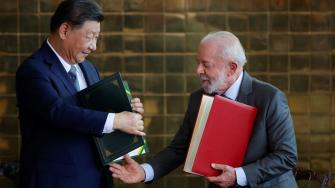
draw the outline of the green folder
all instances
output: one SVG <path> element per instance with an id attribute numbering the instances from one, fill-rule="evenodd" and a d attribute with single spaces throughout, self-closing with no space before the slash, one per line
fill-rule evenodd
<path id="1" fill-rule="evenodd" d="M 84 89 L 77 93 L 79 99 L 83 107 L 96 110 L 109 112 L 116 113 L 124 111 L 132 111 L 130 103 L 131 97 L 131 93 L 127 82 L 123 80 L 120 73 L 118 71 L 112 75 Z M 103 165 L 107 165 L 111 163 L 122 159 L 122 156 L 128 153 L 132 157 L 148 153 L 148 148 L 147 144 L 145 140 L 142 136 L 133 135 L 116 130 L 111 133 L 104 134 L 100 137 L 95 137 L 93 138 L 96 144 L 97 148 L 101 161 Z"/>

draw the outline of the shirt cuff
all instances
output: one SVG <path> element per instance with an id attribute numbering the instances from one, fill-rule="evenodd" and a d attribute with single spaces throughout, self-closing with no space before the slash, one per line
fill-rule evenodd
<path id="1" fill-rule="evenodd" d="M 152 166 L 150 164 L 146 163 L 142 164 L 141 165 L 145 172 L 145 178 L 144 182 L 148 182 L 153 180 L 154 176 L 154 172 Z"/>
<path id="2" fill-rule="evenodd" d="M 115 113 L 108 113 L 108 115 L 105 122 L 104 128 L 102 133 L 110 133 L 114 131 L 113 127 L 114 123 Z"/>
<path id="3" fill-rule="evenodd" d="M 246 176 L 244 171 L 242 167 L 237 167 L 239 168 L 235 168 L 237 180 L 237 184 L 240 186 L 246 186 L 248 184 Z"/>

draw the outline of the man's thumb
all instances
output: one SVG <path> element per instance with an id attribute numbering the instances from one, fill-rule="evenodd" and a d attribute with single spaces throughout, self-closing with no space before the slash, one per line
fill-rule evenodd
<path id="1" fill-rule="evenodd" d="M 212 162 L 211 167 L 217 170 L 225 170 L 226 166 L 227 165 L 213 163 Z"/>
<path id="2" fill-rule="evenodd" d="M 123 156 L 125 157 L 124 158 L 126 162 L 126 163 L 131 164 L 133 164 L 135 161 L 127 154 Z"/>

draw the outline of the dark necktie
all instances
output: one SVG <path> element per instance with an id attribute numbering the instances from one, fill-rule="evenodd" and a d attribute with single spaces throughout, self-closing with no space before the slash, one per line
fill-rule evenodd
<path id="1" fill-rule="evenodd" d="M 224 94 L 219 95 L 230 100 L 234 100 L 233 99 Z"/>
<path id="2" fill-rule="evenodd" d="M 215 92 L 212 93 L 208 95 L 211 96 L 219 95 L 223 97 L 231 100 L 234 100 L 232 99 L 224 94 L 224 93 L 219 94 Z"/>
<path id="3" fill-rule="evenodd" d="M 71 65 L 71 67 L 68 73 L 69 76 L 74 85 L 76 90 L 78 91 L 80 90 L 79 83 L 78 78 L 77 80 L 76 67 L 73 65 Z"/>

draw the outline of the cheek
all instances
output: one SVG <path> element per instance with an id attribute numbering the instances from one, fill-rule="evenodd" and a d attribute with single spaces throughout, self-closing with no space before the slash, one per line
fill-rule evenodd
<path id="1" fill-rule="evenodd" d="M 85 48 L 85 46 L 78 44 L 76 45 L 75 45 L 74 49 L 74 53 L 80 56 L 84 54 L 83 53 L 85 50 L 86 49 L 88 48 Z"/>
<path id="2" fill-rule="evenodd" d="M 217 80 L 217 78 L 218 78 L 220 74 L 223 74 L 221 72 L 217 71 L 209 71 L 208 70 L 207 75 L 210 79 L 211 80 Z"/>
<path id="3" fill-rule="evenodd" d="M 88 45 L 86 45 L 88 44 L 82 41 L 81 41 L 77 43 L 76 46 L 77 49 L 86 49 Z"/>
<path id="4" fill-rule="evenodd" d="M 72 42 L 74 49 L 78 50 L 76 51 L 81 51 L 87 48 L 88 44 L 84 39 L 78 38 L 74 41 L 72 41 Z"/>

